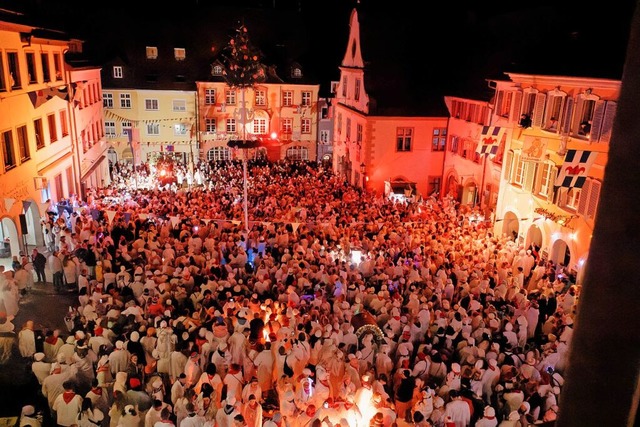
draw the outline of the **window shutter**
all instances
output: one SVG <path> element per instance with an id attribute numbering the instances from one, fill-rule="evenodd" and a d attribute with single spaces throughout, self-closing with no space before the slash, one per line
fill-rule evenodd
<path id="1" fill-rule="evenodd" d="M 535 174 L 533 182 L 532 191 L 533 194 L 538 194 L 540 193 L 542 181 L 544 177 L 546 169 L 549 166 L 544 163 L 539 163 L 535 169 Z"/>
<path id="2" fill-rule="evenodd" d="M 617 103 L 613 101 L 600 101 L 596 103 L 591 130 L 591 140 L 606 143 L 610 143 L 613 124 L 617 108 Z"/>
<path id="3" fill-rule="evenodd" d="M 510 116 L 509 121 L 512 123 L 517 123 L 519 122 L 522 106 L 521 106 L 523 95 L 522 91 L 514 91 L 513 96 L 513 100 L 511 108 Z"/>
<path id="4" fill-rule="evenodd" d="M 537 127 L 541 127 L 542 125 L 544 114 L 544 110 L 546 102 L 546 94 L 542 93 L 536 94 L 532 122 L 533 126 Z"/>
<path id="5" fill-rule="evenodd" d="M 561 187 L 560 187 L 557 193 L 557 201 L 556 203 L 558 207 L 565 207 L 567 203 L 567 188 Z"/>
<path id="6" fill-rule="evenodd" d="M 587 179 L 582 187 L 578 204 L 577 211 L 580 215 L 587 216 L 588 196 L 590 192 L 592 179 Z"/>
<path id="7" fill-rule="evenodd" d="M 595 219 L 596 214 L 599 201 L 600 192 L 601 188 L 601 182 L 596 180 L 591 180 L 591 188 L 589 194 L 589 200 L 586 215 L 588 218 Z"/>
<path id="8" fill-rule="evenodd" d="M 494 110 L 497 115 L 499 115 L 501 110 L 501 106 L 503 101 L 504 95 L 504 91 L 498 91 L 496 96 L 495 105 L 495 110 Z"/>
<path id="9" fill-rule="evenodd" d="M 562 133 L 566 135 L 573 129 L 576 129 L 576 133 L 579 126 L 575 124 L 576 118 L 574 117 L 572 122 L 572 119 L 575 103 L 574 99 L 570 97 L 565 98 L 566 103 L 565 105 L 564 114 L 561 125 L 562 127 Z M 579 108 L 576 108 L 576 111 L 580 111 Z"/>
<path id="10" fill-rule="evenodd" d="M 557 166 L 553 166 L 551 172 L 550 183 L 550 187 L 548 192 L 547 199 L 548 201 L 552 201 L 554 199 L 555 195 L 556 187 L 553 185 L 556 179 L 558 172 L 558 168 Z"/>
<path id="11" fill-rule="evenodd" d="M 524 189 L 529 192 L 532 192 L 535 174 L 537 167 L 537 163 L 533 162 L 525 162 L 524 166 L 525 168 L 524 172 L 523 185 Z"/>
<path id="12" fill-rule="evenodd" d="M 504 178 L 507 182 L 511 182 L 511 172 L 513 168 L 513 151 L 508 151 L 507 154 L 505 164 L 504 162 L 505 167 L 505 171 Z"/>

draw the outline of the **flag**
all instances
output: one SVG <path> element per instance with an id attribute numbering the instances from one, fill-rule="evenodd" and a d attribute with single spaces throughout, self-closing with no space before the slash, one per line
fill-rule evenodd
<path id="1" fill-rule="evenodd" d="M 30 92 L 28 94 L 30 100 L 34 108 L 37 108 L 45 103 L 51 99 L 55 96 L 67 101 L 69 100 L 69 94 L 66 86 L 65 85 L 55 88 L 47 88 Z"/>
<path id="2" fill-rule="evenodd" d="M 591 167 L 598 153 L 590 151 L 568 150 L 555 182 L 555 186 L 566 187 L 573 187 L 582 188 Z"/>
<path id="3" fill-rule="evenodd" d="M 166 150 L 168 152 L 174 152 L 174 146 L 172 145 L 167 145 Z"/>
<path id="4" fill-rule="evenodd" d="M 491 126 L 483 126 L 480 141 L 475 152 L 480 155 L 490 155 L 494 156 L 497 152 L 500 142 L 504 133 L 505 128 L 501 127 Z"/>

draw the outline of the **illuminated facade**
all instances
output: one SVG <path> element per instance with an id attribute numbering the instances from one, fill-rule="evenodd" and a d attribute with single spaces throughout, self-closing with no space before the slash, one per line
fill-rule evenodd
<path id="1" fill-rule="evenodd" d="M 370 96 L 367 83 L 377 76 L 369 76 L 361 50 L 358 13 L 354 8 L 350 20 L 350 31 L 346 51 L 340 66 L 340 79 L 337 85 L 334 99 L 333 164 L 334 171 L 356 186 L 363 186 L 380 194 L 387 194 L 390 188 L 389 182 L 403 182 L 414 196 L 425 196 L 440 191 L 447 138 L 448 120 L 446 116 L 424 116 L 404 111 L 384 111 L 378 100 Z M 383 86 L 386 82 L 377 82 Z"/>
<path id="2" fill-rule="evenodd" d="M 505 149 L 494 227 L 496 233 L 516 236 L 518 242 L 528 247 L 533 243 L 540 248 L 542 256 L 576 271 L 579 281 L 587 260 L 601 188 L 607 161 L 613 121 L 620 90 L 620 81 L 605 79 L 531 75 L 507 73 L 510 80 L 492 82 L 496 87 L 491 119 L 492 126 L 506 128 L 507 141 Z"/>
<path id="3" fill-rule="evenodd" d="M 16 254 L 26 245 L 43 245 L 43 236 L 40 220 L 48 208 L 59 202 L 81 193 L 81 165 L 85 156 L 92 155 L 92 146 L 100 143 L 102 132 L 102 113 L 94 108 L 95 103 L 101 108 L 99 81 L 92 70 L 76 70 L 65 62 L 65 57 L 81 51 L 81 43 L 60 32 L 6 21 L 0 21 L 0 124 L 2 159 L 0 167 L 0 215 L 2 223 L 3 256 Z M 91 92 L 86 101 L 74 107 L 76 85 L 71 83 L 90 82 L 86 89 Z M 86 151 L 79 151 L 74 138 L 81 134 L 87 135 Z M 79 112 L 78 108 L 86 108 L 88 117 Z M 94 172 L 85 168 L 85 177 Z"/>

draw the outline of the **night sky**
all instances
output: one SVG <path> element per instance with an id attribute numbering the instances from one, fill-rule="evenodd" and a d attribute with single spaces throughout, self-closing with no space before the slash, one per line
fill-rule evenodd
<path id="1" fill-rule="evenodd" d="M 486 89 L 485 78 L 500 78 L 504 72 L 517 72 L 621 79 L 630 22 L 636 0 L 616 0 L 594 7 L 577 0 L 543 0 L 520 2 L 511 0 L 442 2 L 430 10 L 423 10 L 433 3 L 404 0 L 389 2 L 362 0 L 270 0 L 188 0 L 161 2 L 146 0 L 113 0 L 102 3 L 84 0 L 0 0 L 0 6 L 24 10 L 47 25 L 64 30 L 84 40 L 88 51 L 99 54 L 108 45 L 120 42 L 127 32 L 144 27 L 159 31 L 166 26 L 189 26 L 198 21 L 211 22 L 212 31 L 221 26 L 234 27 L 235 23 L 216 22 L 217 10 L 231 7 L 252 14 L 283 14 L 283 23 L 272 29 L 248 28 L 255 36 L 254 44 L 269 43 L 261 38 L 280 37 L 301 58 L 300 62 L 315 69 L 322 80 L 338 80 L 338 67 L 346 48 L 350 10 L 357 4 L 369 34 L 363 34 L 363 50 L 366 62 L 402 63 L 407 80 L 438 81 L 442 91 L 452 95 L 481 96 Z"/>

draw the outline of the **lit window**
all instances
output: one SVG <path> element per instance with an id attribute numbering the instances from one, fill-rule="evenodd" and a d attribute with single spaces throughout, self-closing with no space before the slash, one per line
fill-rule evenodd
<path id="1" fill-rule="evenodd" d="M 236 120 L 231 118 L 227 118 L 229 119 L 226 119 L 226 132 L 229 133 L 235 133 L 236 131 Z"/>
<path id="2" fill-rule="evenodd" d="M 227 89 L 225 92 L 225 103 L 228 105 L 235 105 L 236 103 L 236 90 L 232 89 Z"/>
<path id="3" fill-rule="evenodd" d="M 158 51 L 157 47 L 153 47 L 147 46 L 146 49 L 146 55 L 147 59 L 157 59 L 158 55 Z"/>
<path id="4" fill-rule="evenodd" d="M 103 93 L 103 107 L 106 108 L 110 108 L 110 109 L 114 107 L 113 94 L 111 93 Z"/>
<path id="5" fill-rule="evenodd" d="M 307 107 L 311 106 L 311 99 L 312 93 L 309 91 L 303 91 L 302 94 L 302 101 L 301 105 L 305 107 Z"/>
<path id="6" fill-rule="evenodd" d="M 173 111 L 178 112 L 182 112 L 186 111 L 186 100 L 173 100 Z"/>
<path id="7" fill-rule="evenodd" d="M 147 134 L 150 135 L 159 135 L 160 133 L 160 128 L 158 123 L 147 123 L 146 127 L 147 129 Z"/>
<path id="8" fill-rule="evenodd" d="M 110 138 L 112 138 L 116 136 L 116 125 L 114 121 L 106 121 L 104 122 L 105 130 L 105 135 Z"/>
<path id="9" fill-rule="evenodd" d="M 283 91 L 282 94 L 282 105 L 285 107 L 289 107 L 293 105 L 293 92 L 291 91 Z"/>
<path id="10" fill-rule="evenodd" d="M 397 127 L 396 148 L 397 151 L 411 151 L 413 128 L 407 128 L 399 127 L 398 129 Z"/>
<path id="11" fill-rule="evenodd" d="M 255 92 L 255 105 L 260 106 L 266 106 L 266 91 L 262 89 L 256 89 Z"/>
<path id="12" fill-rule="evenodd" d="M 205 89 L 205 105 L 213 105 L 215 104 L 216 94 L 216 90 L 214 89 Z"/>
<path id="13" fill-rule="evenodd" d="M 186 50 L 183 48 L 174 48 L 174 55 L 176 60 L 178 61 L 182 61 L 186 59 Z"/>
<path id="14" fill-rule="evenodd" d="M 446 147 L 446 142 L 447 128 L 434 128 L 433 130 L 432 147 L 432 151 L 444 151 Z"/>
<path id="15" fill-rule="evenodd" d="M 205 118 L 205 132 L 211 133 L 215 133 L 216 131 L 216 119 L 214 118 Z"/>
<path id="16" fill-rule="evenodd" d="M 159 108 L 157 99 L 145 99 L 145 108 L 146 110 L 150 110 L 157 111 Z"/>
<path id="17" fill-rule="evenodd" d="M 113 69 L 113 78 L 117 78 L 119 79 L 123 78 L 123 67 L 121 66 L 114 66 Z"/>
<path id="18" fill-rule="evenodd" d="M 303 118 L 301 121 L 301 133 L 306 134 L 310 134 L 311 132 L 311 119 L 307 118 Z"/>
<path id="19" fill-rule="evenodd" d="M 130 109 L 132 105 L 131 102 L 131 94 L 129 93 L 121 93 L 120 96 L 120 108 L 129 109 Z"/>

